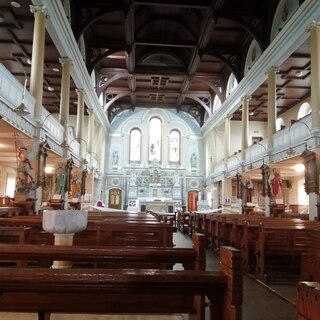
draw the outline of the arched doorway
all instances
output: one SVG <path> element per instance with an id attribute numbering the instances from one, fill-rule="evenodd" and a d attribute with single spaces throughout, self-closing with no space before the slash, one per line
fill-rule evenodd
<path id="1" fill-rule="evenodd" d="M 188 212 L 197 211 L 198 195 L 198 191 L 194 190 L 192 190 L 188 192 Z"/>
<path id="2" fill-rule="evenodd" d="M 117 209 L 121 209 L 121 203 L 122 193 L 121 189 L 115 188 L 109 190 L 109 199 L 108 203 L 109 203 L 108 207 L 111 208 Z"/>

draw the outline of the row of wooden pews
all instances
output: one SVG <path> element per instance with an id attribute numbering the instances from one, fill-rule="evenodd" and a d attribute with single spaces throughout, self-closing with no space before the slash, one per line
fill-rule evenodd
<path id="1" fill-rule="evenodd" d="M 233 320 L 241 320 L 242 286 L 241 261 L 237 250 L 226 246 L 221 251 L 221 271 L 148 269 L 81 269 L 15 268 L 0 269 L 0 311 L 29 312 L 38 312 L 38 320 L 48 320 L 51 312 L 104 313 L 145 313 L 158 314 L 186 313 L 194 315 L 196 320 L 205 319 L 205 305 L 204 296 L 208 297 L 210 308 L 210 319 Z"/>
<path id="2" fill-rule="evenodd" d="M 276 217 L 270 217 L 258 215 L 245 215 L 230 213 L 214 213 L 210 214 L 206 213 L 198 221 L 196 231 L 205 234 L 208 246 L 214 250 L 219 252 L 221 246 L 232 246 L 239 249 L 241 253 L 244 269 L 249 272 L 255 274 L 256 278 L 266 283 L 277 282 L 276 283 L 298 281 L 301 277 L 301 256 L 308 251 L 311 245 L 311 232 L 315 229 L 320 229 L 320 222 L 306 220 Z"/>
<path id="3" fill-rule="evenodd" d="M 311 245 L 307 252 L 302 254 L 301 269 L 301 280 L 297 285 L 297 299 L 296 303 L 297 315 L 297 320 L 304 320 L 308 319 L 313 320 L 319 319 L 320 311 L 320 229 L 315 229 L 311 231 Z"/>
<path id="4" fill-rule="evenodd" d="M 49 320 L 51 312 L 116 313 L 189 313 L 199 320 L 205 319 L 205 296 L 210 300 L 210 319 L 220 319 L 241 320 L 242 290 L 242 267 L 240 251 L 231 247 L 223 247 L 220 252 L 221 270 L 216 272 L 205 271 L 206 241 L 205 236 L 193 233 L 193 248 L 177 248 L 173 246 L 173 234 L 177 229 L 169 222 L 160 222 L 151 214 L 111 213 L 89 212 L 88 228 L 74 236 L 74 246 L 53 246 L 53 235 L 45 233 L 42 229 L 42 221 L 41 216 L 14 217 L 0 219 L 0 227 L 11 228 L 28 228 L 23 239 L 0 244 L 0 256 L 3 263 L 10 263 L 10 267 L 0 268 L 0 311 L 29 312 L 38 312 L 38 320 Z M 69 269 L 55 269 L 49 268 L 55 260 L 68 261 L 74 266 Z M 185 270 L 172 270 L 175 263 L 181 263 Z"/>
<path id="5" fill-rule="evenodd" d="M 110 212 L 106 213 L 89 212 L 88 217 L 88 222 L 87 229 L 74 235 L 74 245 L 115 245 L 156 246 L 160 246 L 173 247 L 173 233 L 176 232 L 176 228 L 168 223 L 158 222 L 151 214 L 146 214 Z M 24 229 L 20 230 L 19 239 L 17 231 L 16 242 L 21 242 L 23 238 L 25 243 L 36 244 L 54 244 L 54 236 L 44 231 L 42 227 L 42 215 L 33 215 L 31 216 L 23 216 L 0 219 L 0 240 L 2 235 L 6 238 L 6 234 L 11 230 L 15 230 L 23 227 Z M 23 237 L 20 233 L 24 231 Z M 5 228 L 2 232 L 1 228 Z"/>
<path id="6" fill-rule="evenodd" d="M 243 267 L 246 271 L 254 274 L 256 278 L 265 283 L 275 283 L 280 284 L 288 283 L 295 284 L 297 289 L 296 304 L 297 320 L 318 320 L 320 313 L 320 221 L 313 221 L 305 220 L 305 216 L 292 218 L 288 217 L 269 217 L 261 215 L 243 215 L 236 213 L 192 213 L 188 215 L 188 229 L 190 233 L 197 232 L 203 233 L 206 238 L 207 245 L 218 252 L 225 246 L 231 246 L 240 249 Z"/>

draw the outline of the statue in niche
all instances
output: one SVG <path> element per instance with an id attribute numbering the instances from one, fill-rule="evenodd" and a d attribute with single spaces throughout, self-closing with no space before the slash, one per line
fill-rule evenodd
<path id="1" fill-rule="evenodd" d="M 131 186 L 136 185 L 136 178 L 137 180 L 136 176 L 136 172 L 134 171 L 133 170 L 129 178 L 129 183 Z"/>
<path id="2" fill-rule="evenodd" d="M 192 169 L 196 169 L 197 167 L 197 157 L 196 153 L 193 152 L 191 155 L 190 159 L 191 167 Z"/>
<path id="3" fill-rule="evenodd" d="M 112 158 L 112 163 L 114 166 L 118 165 L 119 159 L 119 155 L 118 151 L 114 150 L 116 151 L 113 151 Z"/>

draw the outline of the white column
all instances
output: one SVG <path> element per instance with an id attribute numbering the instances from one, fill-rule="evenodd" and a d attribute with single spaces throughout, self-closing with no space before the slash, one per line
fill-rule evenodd
<path id="1" fill-rule="evenodd" d="M 217 133 L 216 132 L 216 128 L 213 128 L 211 131 L 211 164 L 210 171 L 213 171 L 214 168 L 217 163 L 217 144 L 216 137 Z"/>
<path id="2" fill-rule="evenodd" d="M 249 146 L 249 101 L 250 97 L 246 96 L 245 96 L 241 98 L 242 104 L 242 123 L 241 142 L 241 160 L 244 161 L 245 159 L 245 151 Z"/>
<path id="3" fill-rule="evenodd" d="M 310 30 L 311 36 L 311 111 L 312 109 L 311 116 L 311 129 L 315 129 L 320 130 L 320 117 L 319 113 L 320 109 L 320 54 L 320 25 L 313 25 Z"/>
<path id="4" fill-rule="evenodd" d="M 60 111 L 59 118 L 60 123 L 64 126 L 65 132 L 65 140 L 68 141 L 68 136 L 69 114 L 69 108 L 70 86 L 70 59 L 66 58 L 60 58 L 59 61 L 61 63 L 62 67 L 61 89 Z"/>
<path id="5" fill-rule="evenodd" d="M 226 117 L 225 118 L 225 124 L 224 141 L 224 165 L 226 169 L 227 167 L 227 161 L 230 155 L 230 118 L 232 117 L 228 116 Z"/>
<path id="6" fill-rule="evenodd" d="M 87 152 L 93 152 L 93 139 L 94 121 L 94 114 L 93 110 L 91 110 L 87 112 L 89 112 L 88 127 L 88 148 Z"/>
<path id="7" fill-rule="evenodd" d="M 34 118 L 37 121 L 41 121 L 42 106 L 43 86 L 44 55 L 45 45 L 45 35 L 46 27 L 45 29 L 46 19 L 47 15 L 45 6 L 30 6 L 31 11 L 34 15 L 35 20 L 34 23 L 33 37 L 32 54 L 32 60 L 30 82 L 30 92 L 35 99 Z"/>
<path id="8" fill-rule="evenodd" d="M 76 89 L 77 94 L 78 98 L 77 105 L 77 112 L 76 131 L 76 139 L 77 137 L 79 144 L 80 142 L 80 156 L 83 157 L 86 151 L 85 148 L 85 144 L 83 140 L 84 117 L 84 99 L 85 91 L 82 89 Z"/>
<path id="9" fill-rule="evenodd" d="M 276 119 L 277 115 L 276 108 L 277 108 L 276 103 L 276 74 L 278 70 L 279 69 L 273 68 L 271 68 L 268 72 L 268 117 L 267 130 L 268 144 L 268 148 L 269 150 L 273 148 L 273 135 L 276 131 Z"/>

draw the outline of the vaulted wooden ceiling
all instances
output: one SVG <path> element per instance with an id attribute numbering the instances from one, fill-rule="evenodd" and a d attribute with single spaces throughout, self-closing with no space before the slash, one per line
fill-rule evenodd
<path id="1" fill-rule="evenodd" d="M 70 10 L 69 17 L 72 29 L 82 51 L 84 60 L 90 74 L 94 72 L 98 97 L 102 93 L 107 115 L 111 123 L 115 115 L 125 110 L 141 107 L 148 108 L 163 108 L 186 112 L 195 117 L 201 127 L 205 119 L 206 107 L 215 96 L 219 95 L 222 101 L 226 98 L 226 87 L 229 76 L 233 72 L 239 82 L 244 76 L 245 61 L 248 49 L 254 39 L 264 51 L 269 44 L 271 25 L 279 0 L 161 0 L 157 1 L 107 0 L 70 0 Z M 24 71 L 30 76 L 34 17 L 30 10 L 31 0 L 16 1 L 0 0 L 0 59 L 20 81 L 24 82 Z M 277 99 L 278 115 L 286 111 L 310 94 L 310 48 L 308 40 L 280 66 L 277 78 Z M 61 82 L 61 70 L 58 51 L 47 33 L 46 37 L 43 105 L 52 113 L 59 113 Z M 267 84 L 263 83 L 252 95 L 250 102 L 250 120 L 267 121 Z M 71 81 L 70 96 L 70 112 L 75 115 L 77 98 L 73 81 Z M 242 112 L 236 111 L 232 118 L 240 121 Z"/>

